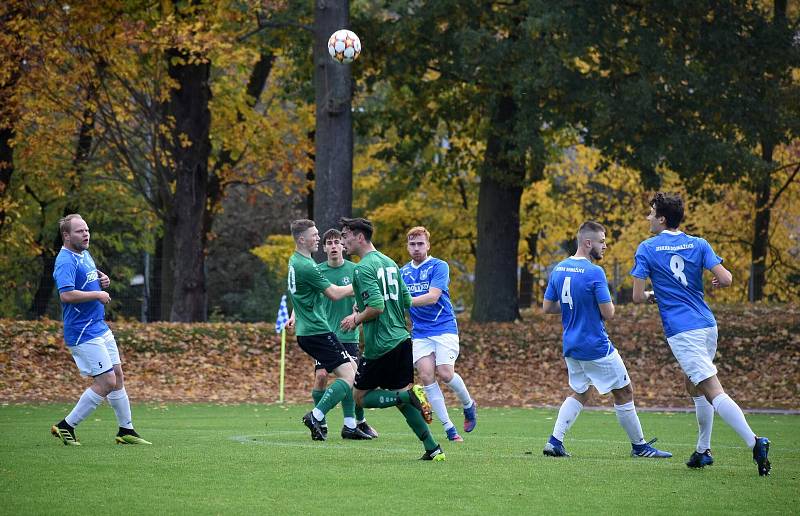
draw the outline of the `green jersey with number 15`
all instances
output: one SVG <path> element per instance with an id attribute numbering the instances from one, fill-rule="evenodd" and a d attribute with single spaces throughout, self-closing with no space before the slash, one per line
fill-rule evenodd
<path id="1" fill-rule="evenodd" d="M 324 278 L 314 260 L 297 252 L 293 252 L 288 264 L 288 288 L 294 311 L 296 322 L 296 336 L 304 336 L 325 334 L 332 331 L 329 325 L 322 300 L 322 292 L 332 285 L 328 280 Z"/>
<path id="2" fill-rule="evenodd" d="M 411 337 L 406 326 L 405 311 L 411 304 L 411 297 L 405 284 L 400 277 L 398 265 L 392 260 L 378 251 L 373 251 L 364 256 L 354 269 L 353 286 L 358 310 L 362 311 L 368 306 L 384 311 L 377 317 L 364 323 L 364 334 L 365 342 L 363 356 L 368 359 L 376 359 Z"/>

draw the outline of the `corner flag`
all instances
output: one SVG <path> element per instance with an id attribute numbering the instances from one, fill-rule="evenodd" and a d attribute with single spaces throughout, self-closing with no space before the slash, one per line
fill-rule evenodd
<path id="1" fill-rule="evenodd" d="M 289 317 L 287 306 L 287 301 L 285 293 L 281 299 L 276 322 L 276 333 L 281 333 L 288 321 Z"/>
<path id="2" fill-rule="evenodd" d="M 281 404 L 284 400 L 284 387 L 285 365 L 286 333 L 285 327 L 289 320 L 287 305 L 286 295 L 284 294 L 281 299 L 276 322 L 276 332 L 281 334 L 280 367 L 279 390 L 279 401 Z"/>

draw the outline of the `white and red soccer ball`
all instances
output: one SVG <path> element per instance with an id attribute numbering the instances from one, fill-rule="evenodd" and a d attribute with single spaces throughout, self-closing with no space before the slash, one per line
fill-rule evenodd
<path id="1" fill-rule="evenodd" d="M 342 29 L 333 33 L 328 40 L 328 51 L 331 57 L 340 63 L 350 63 L 357 59 L 361 51 L 361 43 L 359 38 L 353 31 Z"/>

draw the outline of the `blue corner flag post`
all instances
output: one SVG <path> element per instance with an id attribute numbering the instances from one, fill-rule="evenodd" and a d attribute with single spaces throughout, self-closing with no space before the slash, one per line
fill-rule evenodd
<path id="1" fill-rule="evenodd" d="M 289 317 L 286 300 L 286 295 L 284 294 L 281 299 L 275 327 L 277 333 L 281 334 L 280 367 L 279 396 L 279 403 L 283 403 L 284 399 L 284 385 L 285 363 L 286 331 L 285 327 L 289 320 Z"/>

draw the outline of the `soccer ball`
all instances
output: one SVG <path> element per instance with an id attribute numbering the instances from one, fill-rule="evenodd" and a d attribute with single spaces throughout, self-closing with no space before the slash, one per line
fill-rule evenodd
<path id="1" fill-rule="evenodd" d="M 328 40 L 328 51 L 331 57 L 340 63 L 350 63 L 357 59 L 361 51 L 361 43 L 359 38 L 353 31 L 342 29 L 333 33 Z"/>

